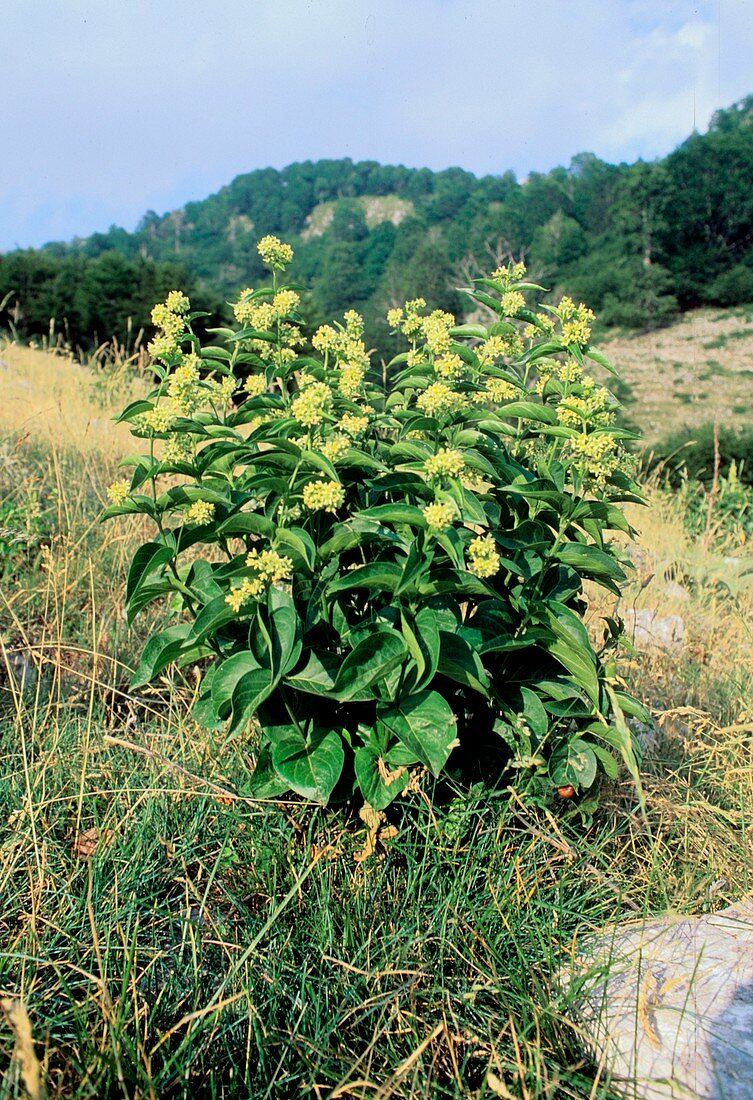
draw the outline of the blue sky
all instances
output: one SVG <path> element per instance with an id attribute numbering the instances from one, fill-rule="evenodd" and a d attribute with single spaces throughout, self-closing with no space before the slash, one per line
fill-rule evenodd
<path id="1" fill-rule="evenodd" d="M 189 0 L 5 0 L 3 15 L 3 139 L 0 160 L 0 249 L 35 245 L 120 225 L 131 230 L 147 208 L 161 213 L 207 195 L 244 171 L 309 159 L 344 156 L 435 168 L 459 165 L 477 173 L 544 171 L 586 149 L 610 161 L 650 159 L 669 151 L 695 128 L 706 129 L 712 111 L 753 92 L 753 0 L 711 0 L 697 3 L 650 0 Z"/>

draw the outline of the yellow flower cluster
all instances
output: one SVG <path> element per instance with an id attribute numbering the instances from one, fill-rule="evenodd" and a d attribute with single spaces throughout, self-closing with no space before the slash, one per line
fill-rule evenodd
<path id="1" fill-rule="evenodd" d="M 128 498 L 130 494 L 130 482 L 126 479 L 122 479 L 109 485 L 106 491 L 108 499 L 113 505 L 119 505 L 125 502 Z"/>
<path id="2" fill-rule="evenodd" d="M 155 305 L 151 313 L 152 322 L 158 330 L 156 337 L 149 343 L 148 350 L 152 358 L 166 361 L 179 350 L 179 340 L 185 331 L 186 325 L 184 315 L 190 307 L 189 299 L 180 291 L 170 291 L 165 302 Z"/>
<path id="3" fill-rule="evenodd" d="M 319 447 L 320 452 L 331 462 L 335 463 L 343 458 L 351 446 L 350 441 L 346 436 L 335 434 L 325 441 Z"/>
<path id="4" fill-rule="evenodd" d="M 526 273 L 526 267 L 524 263 L 520 262 L 514 263 L 512 262 L 504 266 L 499 267 L 492 272 L 492 278 L 496 279 L 501 285 L 501 289 L 505 290 L 515 283 L 523 279 Z"/>
<path id="5" fill-rule="evenodd" d="M 266 235 L 258 242 L 257 249 L 262 261 L 272 270 L 283 270 L 293 259 L 293 250 L 290 245 L 282 242 L 276 236 Z"/>
<path id="6" fill-rule="evenodd" d="M 251 374 L 244 379 L 243 385 L 245 392 L 249 398 L 258 396 L 267 390 L 267 383 L 264 375 L 260 374 Z"/>
<path id="7" fill-rule="evenodd" d="M 135 419 L 134 426 L 141 430 L 158 433 L 167 432 L 173 425 L 176 414 L 170 402 L 156 405 L 153 409 L 146 411 Z"/>
<path id="8" fill-rule="evenodd" d="M 341 416 L 339 423 L 339 427 L 350 436 L 357 436 L 365 432 L 368 428 L 369 424 L 369 420 L 368 416 L 361 416 L 350 413 L 346 413 Z"/>
<path id="9" fill-rule="evenodd" d="M 332 481 L 323 482 L 319 481 L 307 484 L 303 490 L 303 504 L 312 511 L 324 510 L 334 512 L 344 503 L 344 489 L 339 483 Z"/>
<path id="10" fill-rule="evenodd" d="M 177 314 L 184 314 L 188 312 L 190 308 L 190 299 L 182 292 L 177 290 L 173 290 L 168 293 L 164 304 L 169 312 Z"/>
<path id="11" fill-rule="evenodd" d="M 246 602 L 250 599 L 257 599 L 261 597 L 267 588 L 265 584 L 259 576 L 252 578 L 244 578 L 240 585 L 233 587 L 225 598 L 225 602 L 231 607 L 234 612 L 238 613 Z"/>
<path id="12" fill-rule="evenodd" d="M 170 404 L 176 415 L 191 416 L 201 404 L 202 398 L 197 356 L 193 355 L 187 358 L 171 375 L 168 385 L 168 393 L 170 400 Z"/>
<path id="13" fill-rule="evenodd" d="M 409 340 L 417 340 L 423 333 L 423 319 L 419 312 L 427 306 L 424 298 L 417 298 L 405 302 L 404 307 L 390 309 L 387 314 L 388 323 L 393 330 L 400 330 Z"/>
<path id="14" fill-rule="evenodd" d="M 464 397 L 449 387 L 446 383 L 439 381 L 429 385 L 418 397 L 416 403 L 419 408 L 429 416 L 439 416 L 449 415 L 463 409 L 466 403 Z"/>
<path id="15" fill-rule="evenodd" d="M 289 557 L 281 555 L 273 550 L 265 550 L 261 551 L 254 549 L 247 555 L 246 565 L 256 571 L 261 580 L 267 583 L 274 584 L 292 579 L 293 574 L 293 561 Z"/>
<path id="16" fill-rule="evenodd" d="M 430 351 L 436 356 L 444 355 L 450 351 L 452 342 L 450 334 L 450 330 L 455 326 L 456 321 L 453 315 L 441 310 L 435 310 L 422 320 L 422 329 L 425 342 Z"/>
<path id="17" fill-rule="evenodd" d="M 609 408 L 610 401 L 608 391 L 604 388 L 592 383 L 583 396 L 568 395 L 557 409 L 558 422 L 571 426 L 578 426 L 586 422 L 594 426 L 605 427 L 613 422 L 614 417 Z"/>
<path id="18" fill-rule="evenodd" d="M 291 289 L 284 289 L 279 291 L 275 294 L 272 302 L 272 306 L 278 318 L 281 319 L 290 313 L 295 312 L 300 304 L 300 295 Z"/>
<path id="19" fill-rule="evenodd" d="M 618 443 L 609 433 L 597 434 L 582 433 L 568 440 L 567 447 L 574 459 L 585 468 L 585 473 L 598 482 L 603 483 L 615 470 L 619 464 Z"/>
<path id="20" fill-rule="evenodd" d="M 362 339 L 364 328 L 363 318 L 354 310 L 348 310 L 344 316 L 345 325 L 340 325 L 336 328 L 330 325 L 321 326 L 314 335 L 312 342 L 316 350 L 325 355 L 331 354 L 339 368 L 338 387 L 343 396 L 349 399 L 355 398 L 361 389 L 365 375 L 370 365 L 370 359 Z"/>
<path id="21" fill-rule="evenodd" d="M 301 346 L 304 341 L 299 326 L 287 322 L 288 316 L 296 309 L 300 302 L 299 294 L 291 290 L 280 290 L 271 301 L 255 298 L 252 288 L 246 288 L 232 306 L 235 319 L 239 324 L 264 332 L 275 331 L 279 339 L 279 345 L 266 340 L 251 340 L 245 345 L 266 361 L 275 361 L 280 364 L 292 361 L 295 357 L 294 348 Z"/>
<path id="22" fill-rule="evenodd" d="M 246 565 L 255 571 L 255 576 L 243 579 L 240 585 L 233 587 L 224 601 L 237 613 L 249 599 L 259 599 L 265 592 L 269 586 L 292 579 L 293 573 L 293 563 L 290 558 L 283 556 L 272 550 L 259 551 L 254 549 L 247 556 Z"/>
<path id="23" fill-rule="evenodd" d="M 491 366 L 500 358 L 515 358 L 523 352 L 523 342 L 518 332 L 508 334 L 489 336 L 482 345 L 475 349 L 481 368 Z"/>
<path id="24" fill-rule="evenodd" d="M 440 356 L 435 360 L 434 367 L 436 373 L 442 378 L 448 381 L 455 381 L 462 377 L 465 365 L 461 357 L 456 353 L 449 352 Z"/>
<path id="25" fill-rule="evenodd" d="M 469 547 L 470 563 L 468 567 L 470 572 L 481 578 L 487 578 L 493 576 L 499 571 L 501 562 L 494 539 L 489 535 L 484 537 L 480 536 L 471 541 Z"/>
<path id="26" fill-rule="evenodd" d="M 474 401 L 478 403 L 490 402 L 499 403 L 516 399 L 521 396 L 520 392 L 516 386 L 504 379 L 496 378 L 488 378 L 485 383 L 484 389 L 474 396 Z"/>
<path id="27" fill-rule="evenodd" d="M 426 471 L 431 478 L 448 477 L 460 477 L 465 468 L 465 459 L 460 451 L 448 448 L 441 448 L 436 454 L 427 458 L 425 464 Z"/>
<path id="28" fill-rule="evenodd" d="M 154 306 L 151 313 L 151 319 L 153 324 L 165 335 L 171 337 L 176 337 L 182 333 L 185 329 L 185 320 L 181 315 L 172 311 L 165 303 L 161 303 Z"/>
<path id="29" fill-rule="evenodd" d="M 192 522 L 198 525 L 204 525 L 210 522 L 214 516 L 215 508 L 214 504 L 203 500 L 199 500 L 192 503 L 186 514 L 186 518 L 188 522 Z"/>
<path id="30" fill-rule="evenodd" d="M 556 324 L 552 316 L 546 313 L 538 312 L 536 315 L 538 325 L 528 324 L 524 330 L 524 334 L 527 339 L 533 339 L 541 335 L 550 335 L 555 331 Z"/>
<path id="31" fill-rule="evenodd" d="M 162 456 L 164 461 L 168 463 L 178 463 L 190 461 L 193 457 L 193 443 L 191 437 L 183 433 L 177 433 L 170 436 L 165 443 Z"/>
<path id="32" fill-rule="evenodd" d="M 348 399 L 352 399 L 356 397 L 362 385 L 365 373 L 362 367 L 356 364 L 345 364 L 340 369 L 339 376 L 338 387 L 343 396 Z"/>
<path id="33" fill-rule="evenodd" d="M 444 502 L 435 502 L 424 507 L 422 510 L 428 526 L 430 530 L 441 530 L 451 526 L 456 517 L 456 510 L 450 503 Z"/>
<path id="34" fill-rule="evenodd" d="M 516 316 L 519 311 L 525 306 L 525 299 L 521 292 L 514 290 L 509 290 L 504 293 L 501 298 L 501 313 L 505 316 Z"/>
<path id="35" fill-rule="evenodd" d="M 541 394 L 548 378 L 554 377 L 569 385 L 583 381 L 584 377 L 582 367 L 573 359 L 562 362 L 551 359 L 542 359 L 537 362 L 536 366 L 538 377 L 535 388 L 537 393 Z"/>
<path id="36" fill-rule="evenodd" d="M 574 345 L 583 346 L 588 344 L 591 332 L 591 325 L 596 315 L 582 303 L 576 305 L 572 298 L 565 296 L 561 300 L 556 311 L 562 326 L 562 343 L 566 346 Z"/>
<path id="37" fill-rule="evenodd" d="M 292 414 L 299 423 L 305 427 L 313 427 L 320 424 L 331 407 L 333 395 L 332 390 L 324 383 L 313 380 L 307 383 L 292 403 L 291 408 Z"/>

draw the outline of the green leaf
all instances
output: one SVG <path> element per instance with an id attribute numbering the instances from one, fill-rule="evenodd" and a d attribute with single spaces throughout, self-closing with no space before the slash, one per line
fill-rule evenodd
<path id="1" fill-rule="evenodd" d="M 221 535 L 233 535 L 258 534 L 271 538 L 275 533 L 275 526 L 273 522 L 260 514 L 249 512 L 240 512 L 230 517 L 218 527 L 217 532 Z"/>
<path id="2" fill-rule="evenodd" d="M 137 399 L 127 405 L 125 409 L 115 418 L 115 423 L 129 422 L 133 420 L 138 416 L 143 413 L 151 410 L 154 406 L 153 402 L 145 399 Z"/>
<path id="3" fill-rule="evenodd" d="M 316 559 L 316 547 L 310 535 L 301 528 L 291 528 L 277 527 L 274 540 L 284 548 L 290 547 L 310 570 L 314 570 Z"/>
<path id="4" fill-rule="evenodd" d="M 341 701 L 366 701 L 374 698 L 373 685 L 382 680 L 408 656 L 407 646 L 401 634 L 391 629 L 379 629 L 363 638 L 344 660 L 338 672 L 333 693 Z"/>
<path id="5" fill-rule="evenodd" d="M 591 750 L 595 755 L 605 774 L 610 779 L 618 779 L 619 769 L 617 762 L 612 754 L 606 749 L 599 745 L 591 744 L 590 746 Z"/>
<path id="6" fill-rule="evenodd" d="M 268 744 L 264 744 L 258 754 L 255 767 L 250 777 L 248 787 L 244 793 L 258 799 L 274 799 L 290 790 L 290 783 L 281 777 L 274 769 L 272 755 L 272 747 Z"/>
<path id="7" fill-rule="evenodd" d="M 424 606 L 411 621 L 403 611 L 401 626 L 409 650 L 418 668 L 416 688 L 429 685 L 438 668 L 440 649 L 440 621 L 435 610 Z"/>
<path id="8" fill-rule="evenodd" d="M 426 529 L 426 520 L 421 509 L 413 505 L 403 504 L 384 504 L 365 509 L 357 513 L 358 518 L 374 520 L 380 523 L 390 523 L 407 524 L 422 529 Z"/>
<path id="9" fill-rule="evenodd" d="M 303 692 L 318 695 L 331 695 L 333 691 L 337 674 L 340 664 L 340 659 L 331 654 L 324 654 L 318 655 L 312 650 L 309 655 L 308 661 L 300 671 L 285 677 L 285 684 L 290 687 Z"/>
<path id="10" fill-rule="evenodd" d="M 440 654 L 438 666 L 439 673 L 488 697 L 488 676 L 477 653 L 464 638 L 457 634 L 440 631 Z"/>
<path id="11" fill-rule="evenodd" d="M 484 340 L 487 338 L 488 332 L 487 328 L 483 325 L 467 323 L 456 326 L 450 330 L 450 334 L 454 339 L 465 338 L 472 338 Z"/>
<path id="12" fill-rule="evenodd" d="M 446 700 L 436 691 L 426 690 L 410 696 L 394 705 L 377 707 L 377 720 L 413 754 L 430 769 L 435 778 L 440 774 L 453 748 L 458 744 L 456 736 L 456 717 Z"/>
<path id="13" fill-rule="evenodd" d="M 556 412 L 550 407 L 528 401 L 513 401 L 501 406 L 498 411 L 500 416 L 520 418 L 551 425 L 557 422 Z"/>
<path id="14" fill-rule="evenodd" d="M 139 612 L 150 603 L 175 589 L 167 577 L 153 584 L 142 584 L 129 603 L 127 609 L 127 622 L 130 627 Z"/>
<path id="15" fill-rule="evenodd" d="M 148 683 L 183 653 L 190 624 L 184 623 L 169 628 L 153 636 L 147 643 L 142 653 L 140 662 L 132 678 L 130 686 L 134 689 L 144 686 Z"/>
<path id="16" fill-rule="evenodd" d="M 590 787 L 596 778 L 597 770 L 597 760 L 591 746 L 581 738 L 576 737 L 555 750 L 550 757 L 548 768 L 551 781 L 557 787 L 573 786 L 578 790 Z"/>
<path id="17" fill-rule="evenodd" d="M 134 554 L 129 571 L 126 588 L 126 607 L 128 608 L 149 574 L 168 562 L 174 557 L 175 549 L 162 543 L 150 543 L 142 544 Z"/>
<path id="18" fill-rule="evenodd" d="M 626 721 L 619 695 L 607 680 L 605 686 L 606 692 L 611 704 L 614 723 L 614 730 L 610 730 L 613 736 L 611 743 L 618 749 L 634 783 L 644 820 L 646 816 L 646 802 L 640 776 L 639 765 L 635 741 Z M 593 732 L 597 732 L 602 739 L 607 740 L 604 730 L 597 731 L 597 727 L 592 727 Z"/>
<path id="19" fill-rule="evenodd" d="M 328 591 L 332 594 L 349 590 L 355 588 L 371 588 L 393 593 L 402 575 L 402 568 L 394 562 L 384 562 L 378 561 L 349 571 L 329 585 Z"/>
<path id="20" fill-rule="evenodd" d="M 217 666 L 212 681 L 211 690 L 212 700 L 216 715 L 220 718 L 227 717 L 234 690 L 242 677 L 250 672 L 261 668 L 259 661 L 249 649 L 234 654 Z"/>
<path id="21" fill-rule="evenodd" d="M 227 604 L 224 593 L 213 598 L 202 607 L 195 620 L 189 637 L 192 642 L 199 642 L 203 641 L 221 627 L 232 620 L 237 618 L 237 613 Z"/>
<path id="22" fill-rule="evenodd" d="M 391 769 L 377 749 L 368 744 L 356 749 L 354 756 L 354 768 L 357 781 L 365 800 L 376 810 L 383 810 L 403 791 L 410 781 L 410 773 L 404 765 Z"/>
<path id="23" fill-rule="evenodd" d="M 270 665 L 277 679 L 293 668 L 299 659 L 302 647 L 301 636 L 301 625 L 293 599 L 288 593 L 271 587 L 268 597 L 270 611 L 268 631 L 271 644 Z"/>
<path id="24" fill-rule="evenodd" d="M 586 630 L 580 619 L 567 606 L 551 600 L 543 612 L 544 623 L 551 629 L 555 636 L 555 640 L 545 644 L 548 652 L 562 664 L 574 679 L 575 683 L 585 691 L 596 708 L 599 704 L 599 683 L 595 656 Z"/>
<path id="25" fill-rule="evenodd" d="M 229 486 L 221 491 L 203 484 L 201 485 L 187 485 L 175 486 L 161 494 L 157 499 L 156 503 L 157 507 L 163 510 L 176 506 L 197 501 L 205 501 L 216 504 L 226 504 L 229 499 Z M 217 483 L 216 477 L 213 483 Z"/>
<path id="26" fill-rule="evenodd" d="M 590 346 L 585 348 L 585 353 L 588 358 L 600 365 L 615 377 L 618 377 L 618 372 L 605 355 Z"/>
<path id="27" fill-rule="evenodd" d="M 245 673 L 237 682 L 233 690 L 231 701 L 231 712 L 232 718 L 229 733 L 233 734 L 244 729 L 255 715 L 259 707 L 275 688 L 278 679 L 269 668 L 257 668 Z"/>
<path id="28" fill-rule="evenodd" d="M 546 736 L 549 726 L 549 721 L 547 713 L 538 695 L 528 687 L 520 687 L 524 705 L 524 716 L 527 724 L 535 735 L 541 740 Z"/>
<path id="29" fill-rule="evenodd" d="M 626 578 L 623 571 L 611 555 L 594 546 L 572 542 L 561 546 L 557 553 L 557 558 L 565 564 L 575 569 L 583 575 L 602 581 L 613 581 L 624 582 Z"/>
<path id="30" fill-rule="evenodd" d="M 298 731 L 294 730 L 274 744 L 272 751 L 272 760 L 276 773 L 288 783 L 291 788 L 304 798 L 325 805 L 342 772 L 345 757 L 340 734 L 334 730 L 324 731 L 315 731 L 309 739 L 305 739 Z"/>

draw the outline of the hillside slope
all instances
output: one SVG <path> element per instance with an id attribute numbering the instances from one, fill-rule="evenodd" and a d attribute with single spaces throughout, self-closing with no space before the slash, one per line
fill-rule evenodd
<path id="1" fill-rule="evenodd" d="M 673 324 L 659 330 L 638 335 L 623 334 L 601 342 L 600 348 L 618 368 L 622 380 L 632 393 L 623 399 L 627 415 L 642 431 L 645 445 L 650 446 L 686 426 L 693 428 L 715 420 L 725 427 L 750 427 L 753 414 L 752 386 L 753 378 L 753 310 L 752 306 L 727 310 L 698 310 L 689 312 Z"/>

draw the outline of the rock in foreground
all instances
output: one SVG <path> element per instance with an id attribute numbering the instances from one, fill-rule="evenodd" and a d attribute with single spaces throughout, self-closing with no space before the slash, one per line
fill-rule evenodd
<path id="1" fill-rule="evenodd" d="M 575 1013 L 592 1053 L 611 1075 L 614 1090 L 631 1100 L 691 1100 L 750 1100 L 753 1096 L 753 898 L 718 913 L 701 917 L 618 924 L 580 944 L 576 961 L 564 980 L 574 997 Z"/>

